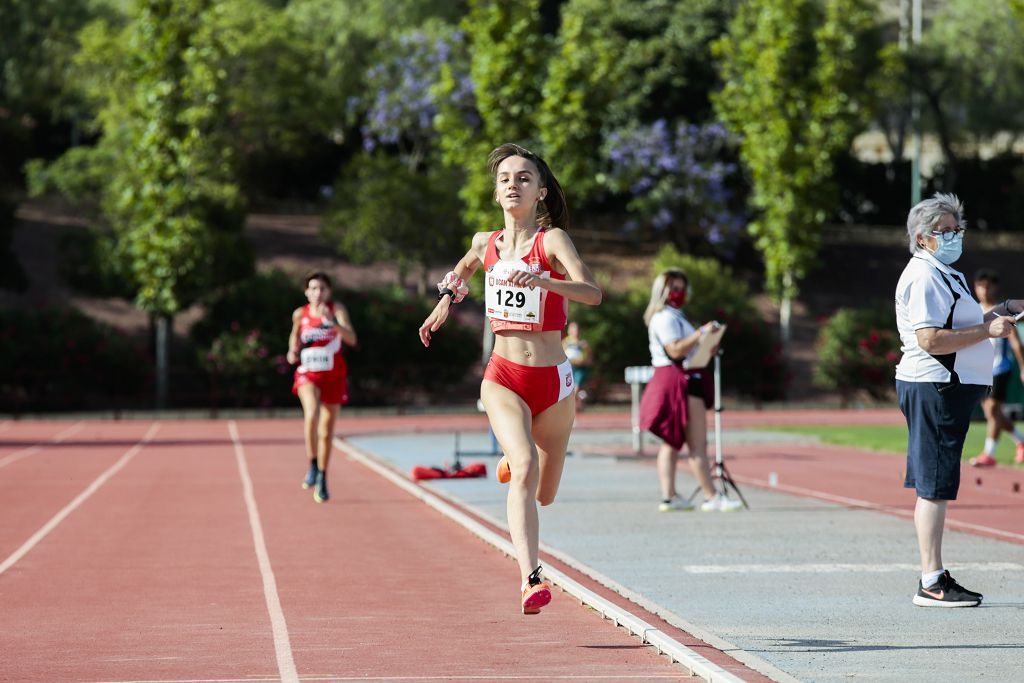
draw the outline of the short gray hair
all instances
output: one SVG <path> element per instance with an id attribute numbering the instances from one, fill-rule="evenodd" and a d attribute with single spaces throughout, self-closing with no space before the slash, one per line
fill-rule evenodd
<path id="1" fill-rule="evenodd" d="M 929 230 L 936 228 L 942 217 L 946 215 L 954 216 L 960 228 L 965 229 L 966 223 L 962 216 L 963 205 L 956 195 L 949 193 L 945 194 L 937 193 L 932 198 L 926 199 L 917 204 L 910 210 L 907 221 L 907 229 L 910 253 L 914 254 L 919 248 L 917 237 Z"/>

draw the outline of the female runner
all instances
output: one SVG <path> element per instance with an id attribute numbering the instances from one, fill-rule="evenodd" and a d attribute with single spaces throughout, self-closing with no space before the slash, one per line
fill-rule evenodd
<path id="1" fill-rule="evenodd" d="M 521 605 L 523 614 L 537 614 L 551 599 L 550 587 L 544 582 L 538 561 L 539 527 L 537 504 L 551 505 L 557 492 L 575 412 L 572 369 L 561 346 L 561 333 L 566 323 L 568 300 L 597 306 L 603 295 L 567 234 L 568 212 L 562 188 L 542 158 L 518 145 L 507 143 L 496 148 L 488 157 L 489 171 L 495 180 L 495 199 L 504 213 L 504 230 L 476 233 L 469 251 L 439 284 L 439 302 L 418 331 L 425 347 L 447 318 L 452 305 L 461 301 L 468 291 L 465 281 L 482 265 L 485 270 L 485 309 L 496 337 L 494 349 L 483 376 L 480 395 L 492 429 L 505 454 L 497 466 L 499 482 L 509 483 L 506 514 L 521 574 Z"/>
<path id="2" fill-rule="evenodd" d="M 299 363 L 294 375 L 293 393 L 297 395 L 303 408 L 305 442 L 309 466 L 302 487 L 314 489 L 313 497 L 316 502 L 323 503 L 329 499 L 327 473 L 335 420 L 339 406 L 348 402 L 347 379 L 347 366 L 342 351 L 342 343 L 356 345 L 357 337 L 346 308 L 339 302 L 331 301 L 330 279 L 324 272 L 313 272 L 305 278 L 305 294 L 309 303 L 295 310 L 292 315 L 293 325 L 288 342 L 287 361 L 292 364 Z"/>

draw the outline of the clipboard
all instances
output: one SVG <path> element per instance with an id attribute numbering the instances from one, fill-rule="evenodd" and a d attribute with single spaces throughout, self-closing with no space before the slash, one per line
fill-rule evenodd
<path id="1" fill-rule="evenodd" d="M 728 326 L 722 323 L 714 330 L 705 335 L 703 335 L 693 354 L 684 364 L 685 369 L 701 369 L 707 366 L 711 361 L 714 355 L 714 351 L 718 346 Z"/>

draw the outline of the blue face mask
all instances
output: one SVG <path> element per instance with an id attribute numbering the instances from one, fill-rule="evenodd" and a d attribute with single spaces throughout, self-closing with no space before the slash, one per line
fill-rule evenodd
<path id="1" fill-rule="evenodd" d="M 939 237 L 936 250 L 931 254 L 939 261 L 946 265 L 950 265 L 955 262 L 961 257 L 963 248 L 963 236 L 962 233 L 949 241 L 945 241 Z"/>

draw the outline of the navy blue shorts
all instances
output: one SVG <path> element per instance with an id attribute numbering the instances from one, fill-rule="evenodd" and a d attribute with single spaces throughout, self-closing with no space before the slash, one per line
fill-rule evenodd
<path id="1" fill-rule="evenodd" d="M 916 489 L 918 497 L 936 500 L 955 500 L 958 492 L 962 451 L 972 413 L 988 390 L 986 386 L 954 383 L 910 382 L 896 380 L 896 386 L 900 407 L 906 419 L 908 428 L 907 470 L 904 487 Z"/>

